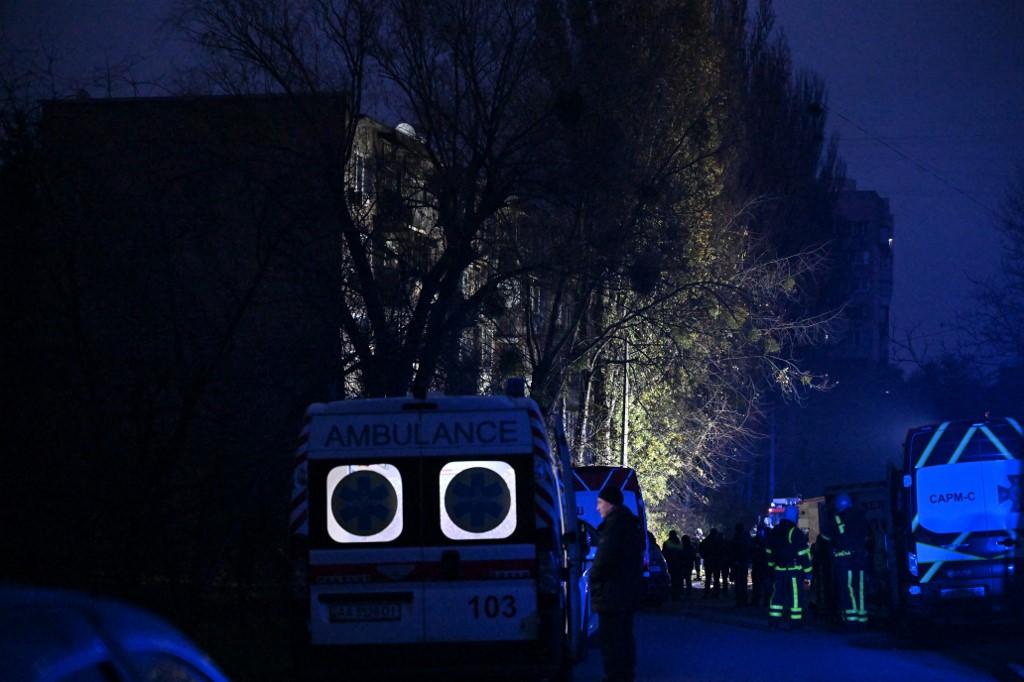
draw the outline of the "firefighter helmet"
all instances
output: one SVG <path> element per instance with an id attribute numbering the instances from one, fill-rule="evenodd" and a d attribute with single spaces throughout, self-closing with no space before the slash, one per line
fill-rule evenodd
<path id="1" fill-rule="evenodd" d="M 848 493 L 843 492 L 838 494 L 835 498 L 834 502 L 834 506 L 837 513 L 846 510 L 852 506 L 852 501 Z"/>

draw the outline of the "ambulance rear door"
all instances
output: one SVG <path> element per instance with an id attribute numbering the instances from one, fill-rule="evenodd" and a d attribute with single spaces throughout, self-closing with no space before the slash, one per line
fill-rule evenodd
<path id="1" fill-rule="evenodd" d="M 424 574 L 422 583 L 425 642 L 474 642 L 532 640 L 538 637 L 537 553 L 534 494 L 536 468 L 549 466 L 545 454 L 535 448 L 530 416 L 526 408 L 490 409 L 485 408 L 423 414 L 423 434 L 459 434 L 457 438 L 438 438 L 422 448 Z"/>
<path id="2" fill-rule="evenodd" d="M 336 403 L 327 408 L 343 412 L 312 415 L 308 447 L 310 633 L 312 645 L 347 644 L 420 643 L 424 638 L 424 614 L 422 576 L 424 558 L 421 535 L 422 480 L 420 448 L 415 442 L 420 429 L 420 414 L 400 411 L 400 401 L 377 400 Z"/>

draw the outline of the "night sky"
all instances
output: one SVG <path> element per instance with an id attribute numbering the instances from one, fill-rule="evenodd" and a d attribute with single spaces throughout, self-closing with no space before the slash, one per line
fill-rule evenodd
<path id="1" fill-rule="evenodd" d="M 841 137 L 841 152 L 848 164 L 848 174 L 863 189 L 873 189 L 891 200 L 896 232 L 896 279 L 893 308 L 897 339 L 915 326 L 932 354 L 956 341 L 948 327 L 969 303 L 969 277 L 986 279 L 998 275 L 998 250 L 992 210 L 998 207 L 1015 164 L 1024 162 L 1024 3 L 1019 0 L 857 0 L 780 0 L 775 3 L 780 26 L 789 40 L 795 65 L 824 76 L 830 92 L 830 124 Z M 140 71 L 149 77 L 167 73 L 169 60 L 184 61 L 185 49 L 159 27 L 170 0 L 0 0 L 0 25 L 15 44 L 42 35 L 59 45 L 69 72 L 84 72 L 129 52 L 149 56 Z"/>
<path id="2" fill-rule="evenodd" d="M 956 341 L 948 328 L 959 310 L 969 305 L 969 280 L 998 275 L 998 242 L 992 210 L 998 208 L 1015 165 L 1024 163 L 1024 3 L 1017 0 L 952 1 L 860 0 L 856 2 L 785 0 L 776 3 L 776 14 L 790 44 L 795 64 L 823 75 L 830 91 L 830 125 L 841 136 L 841 152 L 848 165 L 848 174 L 863 189 L 873 189 L 890 199 L 896 234 L 895 286 L 893 308 L 897 339 L 917 324 L 933 352 Z"/>

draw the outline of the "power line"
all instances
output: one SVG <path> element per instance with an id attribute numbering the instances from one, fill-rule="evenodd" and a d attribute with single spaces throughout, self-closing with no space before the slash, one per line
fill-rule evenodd
<path id="1" fill-rule="evenodd" d="M 989 136 L 973 136 L 925 135 L 887 135 L 876 138 L 888 141 L 897 141 L 912 142 L 916 141 L 974 145 L 1005 145 L 1005 139 Z M 876 137 L 846 137 L 843 142 L 856 141 L 875 141 Z"/>
<path id="2" fill-rule="evenodd" d="M 908 155 L 899 148 L 885 139 L 873 133 L 857 122 L 830 106 L 823 107 L 856 128 L 871 139 L 893 152 L 906 161 L 915 166 L 918 170 L 931 176 L 984 210 L 992 216 L 996 216 L 996 211 L 969 193 L 953 183 L 932 169 Z"/>

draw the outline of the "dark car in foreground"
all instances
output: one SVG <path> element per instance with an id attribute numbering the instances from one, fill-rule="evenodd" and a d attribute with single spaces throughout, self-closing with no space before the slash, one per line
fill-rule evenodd
<path id="1" fill-rule="evenodd" d="M 195 644 L 164 620 L 145 610 L 119 602 L 70 591 L 5 586 L 0 588 L 0 667 L 3 679 L 23 682 L 227 682 L 227 678 Z"/>
<path id="2" fill-rule="evenodd" d="M 648 531 L 648 561 L 643 574 L 644 590 L 644 604 L 650 606 L 659 606 L 669 599 L 671 595 L 671 581 L 666 560 L 653 535 Z"/>

